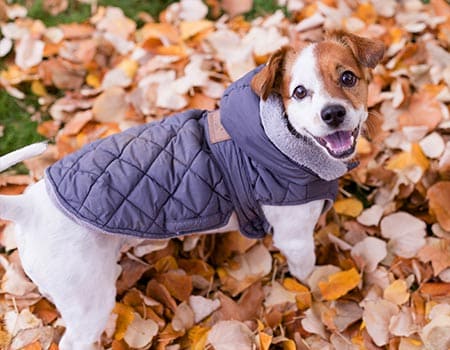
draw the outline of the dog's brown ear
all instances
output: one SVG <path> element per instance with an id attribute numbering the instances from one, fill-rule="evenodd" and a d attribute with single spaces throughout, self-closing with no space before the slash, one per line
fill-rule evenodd
<path id="1" fill-rule="evenodd" d="M 373 68 L 381 61 L 384 55 L 385 47 L 382 41 L 367 38 L 358 36 L 353 34 L 342 31 L 337 31 L 328 35 L 335 38 L 336 40 L 345 44 L 351 49 L 355 56 L 362 65 L 366 67 Z"/>
<path id="2" fill-rule="evenodd" d="M 276 51 L 269 59 L 264 68 L 256 74 L 253 78 L 251 82 L 251 86 L 253 90 L 261 99 L 266 100 L 272 92 L 281 93 L 282 76 L 285 64 L 285 60 L 289 52 L 293 50 L 291 47 L 285 46 Z"/>

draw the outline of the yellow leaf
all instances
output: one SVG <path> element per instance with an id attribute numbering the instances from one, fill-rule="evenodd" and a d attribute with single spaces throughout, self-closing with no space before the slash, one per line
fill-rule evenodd
<path id="1" fill-rule="evenodd" d="M 190 350 L 201 350 L 205 349 L 208 333 L 210 329 L 206 327 L 196 326 L 194 326 L 189 330 L 188 335 L 189 340 L 191 344 Z"/>
<path id="2" fill-rule="evenodd" d="M 260 332 L 262 332 L 264 329 L 265 328 L 264 325 L 261 320 L 257 319 L 257 330 Z"/>
<path id="3" fill-rule="evenodd" d="M 0 349 L 7 349 L 10 343 L 11 339 L 11 335 L 7 332 L 3 330 L 0 329 Z"/>
<path id="4" fill-rule="evenodd" d="M 131 324 L 135 317 L 133 308 L 129 306 L 120 303 L 116 303 L 116 304 L 113 310 L 113 313 L 117 314 L 116 328 L 114 336 L 114 340 L 121 340 L 124 338 L 127 328 Z"/>
<path id="5" fill-rule="evenodd" d="M 118 67 L 122 69 L 129 78 L 133 78 L 136 73 L 138 68 L 138 64 L 135 60 L 129 59 L 124 59 L 119 63 Z"/>
<path id="6" fill-rule="evenodd" d="M 398 305 L 401 305 L 405 303 L 409 300 L 410 295 L 408 292 L 408 287 L 406 281 L 402 280 L 397 280 L 393 282 L 384 290 L 383 298 L 387 300 L 392 302 Z"/>
<path id="7" fill-rule="evenodd" d="M 180 29 L 181 37 L 184 41 L 185 40 L 205 30 L 209 29 L 213 27 L 213 23 L 211 21 L 207 20 L 199 20 L 197 21 L 184 21 L 180 23 Z"/>
<path id="8" fill-rule="evenodd" d="M 273 337 L 272 336 L 267 334 L 268 333 L 260 332 L 259 333 L 259 337 L 260 349 L 263 350 L 269 350 L 272 340 Z"/>
<path id="9" fill-rule="evenodd" d="M 100 87 L 101 84 L 99 76 L 94 73 L 89 73 L 86 77 L 86 83 L 90 86 L 94 88 L 96 88 Z"/>
<path id="10" fill-rule="evenodd" d="M 162 273 L 167 272 L 171 270 L 175 270 L 178 269 L 178 264 L 176 260 L 173 256 L 165 256 L 157 261 L 154 265 L 154 267 L 158 273 Z"/>
<path id="11" fill-rule="evenodd" d="M 363 210 L 363 206 L 361 202 L 357 199 L 353 197 L 349 198 L 347 198 L 338 200 L 334 203 L 334 207 L 335 211 L 339 214 L 346 215 L 352 217 L 358 217 L 362 211 Z"/>
<path id="12" fill-rule="evenodd" d="M 38 96 L 45 96 L 47 95 L 47 91 L 44 85 L 38 80 L 34 80 L 31 85 L 31 90 L 33 93 L 34 94 Z"/>
<path id="13" fill-rule="evenodd" d="M 283 350 L 295 350 L 297 349 L 296 345 L 294 341 L 290 339 L 289 339 L 283 342 Z"/>
<path id="14" fill-rule="evenodd" d="M 429 161 L 423 153 L 419 145 L 417 144 L 412 144 L 411 151 L 409 152 L 402 152 L 398 154 L 393 156 L 388 162 L 385 169 L 392 170 L 402 170 L 413 166 L 417 166 L 421 167 L 424 171 L 428 169 L 429 165 Z"/>
<path id="15" fill-rule="evenodd" d="M 310 307 L 312 302 L 311 293 L 309 289 L 296 281 L 295 279 L 291 278 L 286 278 L 283 282 L 283 286 L 288 290 L 296 293 L 296 303 L 299 310 L 304 310 Z"/>
<path id="16" fill-rule="evenodd" d="M 346 271 L 338 272 L 329 276 L 327 282 L 319 282 L 319 288 L 321 293 L 325 300 L 336 300 L 347 293 L 354 288 L 357 287 L 361 280 L 361 277 L 356 269 L 352 267 L 352 269 Z"/>
<path id="17" fill-rule="evenodd" d="M 2 70 L 0 74 L 1 78 L 6 79 L 9 83 L 13 84 L 17 84 L 27 79 L 27 74 L 18 67 L 19 66 L 13 65 L 8 65 L 6 70 Z"/>
<path id="18" fill-rule="evenodd" d="M 370 154 L 372 151 L 372 147 L 370 143 L 367 139 L 363 137 L 359 137 L 357 141 L 356 150 L 357 154 L 362 155 Z"/>
<path id="19" fill-rule="evenodd" d="M 351 340 L 352 344 L 356 345 L 360 348 L 358 349 L 366 349 L 364 343 L 364 339 L 362 335 L 360 334 L 357 335 L 352 337 Z"/>

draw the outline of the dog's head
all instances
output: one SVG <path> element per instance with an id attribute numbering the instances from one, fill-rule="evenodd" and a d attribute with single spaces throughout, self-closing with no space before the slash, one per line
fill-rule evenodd
<path id="1" fill-rule="evenodd" d="M 252 80 L 252 88 L 264 102 L 274 93 L 282 99 L 285 113 L 285 126 L 291 134 L 308 138 L 320 147 L 325 155 L 333 160 L 346 161 L 354 155 L 357 141 L 362 125 L 368 119 L 367 103 L 369 68 L 374 68 L 383 57 L 384 45 L 379 41 L 372 40 L 343 32 L 333 32 L 322 42 L 304 45 L 297 51 L 289 47 L 284 47 L 273 54 L 264 68 Z"/>

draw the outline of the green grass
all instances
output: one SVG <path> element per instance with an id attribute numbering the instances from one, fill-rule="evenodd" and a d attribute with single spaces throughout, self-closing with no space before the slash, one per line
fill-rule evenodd
<path id="1" fill-rule="evenodd" d="M 43 9 L 43 0 L 36 0 L 32 1 L 28 0 L 20 0 L 18 1 L 12 1 L 15 3 L 19 3 L 27 7 L 28 11 L 28 16 L 35 19 L 39 19 L 43 21 L 46 26 L 54 26 L 58 24 L 66 23 L 79 22 L 83 22 L 87 20 L 91 15 L 91 10 L 89 5 L 85 4 L 81 4 L 79 1 L 69 0 L 69 5 L 67 10 L 55 16 L 51 15 Z"/>
<path id="2" fill-rule="evenodd" d="M 287 15 L 287 11 L 285 7 L 281 6 L 278 5 L 276 0 L 254 0 L 252 10 L 247 13 L 246 16 L 247 19 L 252 19 L 256 17 L 271 14 L 280 9 Z"/>
<path id="3" fill-rule="evenodd" d="M 33 1 L 27 0 L 12 1 L 24 5 L 28 8 L 28 15 L 29 17 L 42 20 L 46 26 L 54 26 L 62 23 L 83 22 L 89 19 L 91 15 L 91 9 L 90 5 L 84 4 L 74 0 L 69 0 L 69 4 L 68 9 L 56 16 L 52 16 L 43 9 L 43 0 L 37 0 Z M 139 12 L 145 12 L 150 14 L 155 18 L 157 18 L 158 14 L 170 4 L 177 0 L 150 0 L 146 1 L 134 0 L 99 0 L 98 4 L 104 6 L 111 6 L 120 7 L 128 17 L 139 23 Z"/>
<path id="4" fill-rule="evenodd" d="M 3 135 L 0 139 L 0 155 L 7 153 L 31 143 L 43 140 L 44 138 L 36 132 L 37 122 L 31 121 L 29 113 L 26 110 L 26 106 L 21 104 L 25 102 L 20 102 L 6 93 L 4 90 L 0 90 L 0 125 L 4 125 Z"/>

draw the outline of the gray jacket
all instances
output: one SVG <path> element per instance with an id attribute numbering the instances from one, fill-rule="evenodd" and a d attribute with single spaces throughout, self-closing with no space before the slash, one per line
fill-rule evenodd
<path id="1" fill-rule="evenodd" d="M 97 141 L 62 159 L 47 169 L 46 174 L 47 190 L 58 206 L 73 219 L 82 224 L 109 233 L 126 234 L 144 238 L 164 238 L 221 227 L 227 223 L 233 211 L 236 212 L 241 232 L 250 238 L 259 238 L 269 231 L 269 225 L 262 212 L 261 205 L 294 205 L 320 199 L 334 201 L 337 191 L 337 180 L 326 181 L 280 152 L 268 138 L 261 123 L 260 116 L 259 98 L 251 89 L 249 84 L 257 69 L 232 84 L 226 91 L 220 103 L 220 119 L 215 126 L 207 111 L 191 110 L 167 118 L 162 121 L 139 126 Z M 210 135 L 223 125 L 224 130 L 220 130 L 219 135 Z"/>

